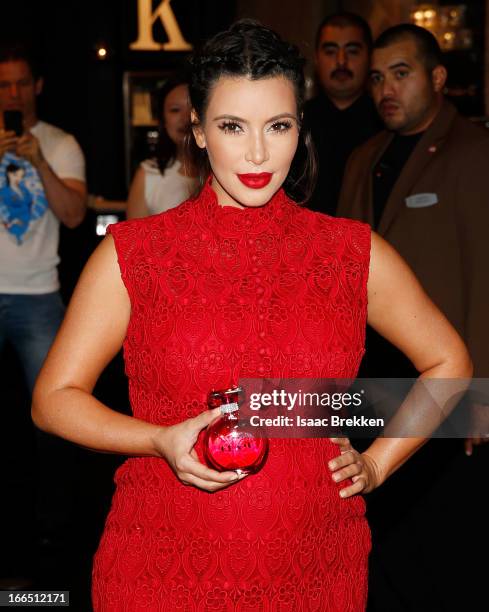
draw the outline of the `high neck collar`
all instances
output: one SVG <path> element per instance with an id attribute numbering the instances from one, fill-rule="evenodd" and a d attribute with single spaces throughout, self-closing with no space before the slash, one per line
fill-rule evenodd
<path id="1" fill-rule="evenodd" d="M 234 234 L 242 232 L 251 233 L 258 233 L 263 231 L 263 227 L 271 223 L 280 223 L 295 204 L 287 196 L 282 188 L 276 192 L 270 200 L 262 206 L 241 208 L 230 206 L 222 206 L 218 203 L 217 196 L 211 185 L 212 175 L 206 182 L 197 199 L 201 210 L 209 224 L 218 226 Z"/>

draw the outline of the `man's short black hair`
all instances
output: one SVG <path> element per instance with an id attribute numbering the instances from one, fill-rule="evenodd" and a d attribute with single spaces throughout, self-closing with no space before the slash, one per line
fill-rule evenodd
<path id="1" fill-rule="evenodd" d="M 426 29 L 416 25 L 408 23 L 402 23 L 389 28 L 382 33 L 377 39 L 374 44 L 374 49 L 380 49 L 410 38 L 415 42 L 417 49 L 417 55 L 419 59 L 425 66 L 429 73 L 438 65 L 443 65 L 443 57 L 441 49 L 437 40 L 433 34 Z"/>
<path id="2" fill-rule="evenodd" d="M 32 46 L 28 43 L 17 41 L 6 41 L 1 43 L 0 44 L 0 63 L 3 63 L 11 61 L 23 61 L 27 63 L 30 69 L 34 79 L 36 81 L 42 76 L 42 72 L 38 54 L 36 54 Z"/>
<path id="3" fill-rule="evenodd" d="M 339 12 L 325 17 L 318 26 L 315 39 L 315 48 L 317 49 L 319 45 L 323 28 L 329 26 L 342 28 L 347 27 L 357 27 L 362 33 L 363 38 L 369 52 L 371 51 L 373 44 L 373 36 L 369 25 L 365 19 L 355 13 L 347 12 Z"/>

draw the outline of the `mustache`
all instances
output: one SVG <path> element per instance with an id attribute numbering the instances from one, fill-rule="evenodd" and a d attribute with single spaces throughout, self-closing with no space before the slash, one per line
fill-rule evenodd
<path id="1" fill-rule="evenodd" d="M 337 68 L 331 73 L 331 77 L 334 78 L 337 76 L 342 75 L 346 75 L 350 77 L 351 78 L 353 78 L 353 74 L 349 69 L 345 68 Z"/>

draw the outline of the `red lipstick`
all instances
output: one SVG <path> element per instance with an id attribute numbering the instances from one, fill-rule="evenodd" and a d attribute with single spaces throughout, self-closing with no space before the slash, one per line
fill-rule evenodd
<path id="1" fill-rule="evenodd" d="M 246 186 L 253 189 L 259 189 L 263 188 L 268 185 L 272 177 L 272 173 L 265 172 L 261 173 L 237 174 L 240 181 Z"/>

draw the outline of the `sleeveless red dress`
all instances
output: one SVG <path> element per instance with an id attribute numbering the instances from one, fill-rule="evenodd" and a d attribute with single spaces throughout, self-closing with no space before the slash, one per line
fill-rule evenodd
<path id="1" fill-rule="evenodd" d="M 253 210 L 219 206 L 209 183 L 198 197 L 157 216 L 120 223 L 110 228 L 115 241 L 122 277 L 130 297 L 132 312 L 123 349 L 134 416 L 153 423 L 171 425 L 202 412 L 209 389 L 228 388 L 242 378 L 355 377 L 364 350 L 370 237 L 369 227 L 356 221 L 333 218 L 299 207 L 280 190 L 267 205 Z M 263 470 L 213 495 L 181 483 L 162 458 L 130 458 L 116 471 L 116 490 L 93 567 L 93 602 L 95 612 L 220 611 L 261 612 L 357 612 L 364 610 L 367 590 L 367 560 L 371 540 L 362 496 L 343 500 L 338 493 L 343 486 L 333 482 L 327 463 L 339 450 L 329 439 L 271 440 L 269 456 Z"/>

